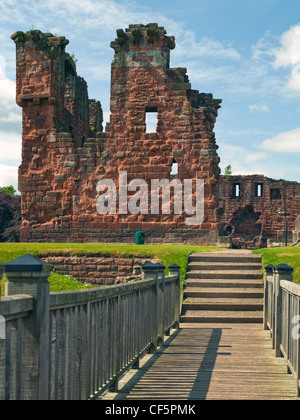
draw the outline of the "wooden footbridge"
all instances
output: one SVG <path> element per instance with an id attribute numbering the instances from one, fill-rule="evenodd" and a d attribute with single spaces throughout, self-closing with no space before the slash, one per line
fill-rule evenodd
<path id="1" fill-rule="evenodd" d="M 263 304 L 264 297 L 260 257 L 245 251 L 237 251 L 235 254 L 233 250 L 220 253 L 191 255 L 182 309 L 181 324 L 165 342 L 154 355 L 147 355 L 142 359 L 138 370 L 132 369 L 120 382 L 118 392 L 105 394 L 104 400 L 151 400 L 155 399 L 170 400 L 288 400 L 299 399 L 296 381 L 283 357 L 274 357 L 274 341 L 270 337 L 270 330 L 264 329 Z"/>
<path id="2" fill-rule="evenodd" d="M 143 359 L 139 370 L 131 370 L 120 383 L 118 393 L 109 393 L 103 398 L 109 400 L 148 400 L 152 399 L 171 400 L 278 400 L 285 399 L 289 400 L 298 399 L 295 380 L 287 371 L 286 363 L 283 358 L 275 359 L 269 334 L 262 329 L 262 325 L 252 324 L 184 324 L 180 329 L 175 331 L 155 355 L 148 355 Z"/>
<path id="3" fill-rule="evenodd" d="M 143 266 L 143 279 L 136 282 L 79 291 L 50 293 L 48 280 L 52 267 L 28 254 L 0 267 L 0 276 L 3 271 L 8 279 L 7 295 L 0 300 L 0 400 L 77 400 L 81 399 L 116 400 L 260 400 L 299 399 L 300 359 L 300 286 L 292 282 L 292 268 L 285 265 L 265 267 L 264 285 L 260 258 L 247 251 L 229 251 L 191 255 L 183 299 L 180 288 L 180 268 L 175 264 L 169 267 L 169 276 L 165 276 L 165 266 L 150 263 Z"/>

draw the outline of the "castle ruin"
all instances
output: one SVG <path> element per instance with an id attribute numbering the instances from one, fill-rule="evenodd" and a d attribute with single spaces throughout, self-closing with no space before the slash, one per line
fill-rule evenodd
<path id="1" fill-rule="evenodd" d="M 221 177 L 214 128 L 221 102 L 210 94 L 200 93 L 192 88 L 185 68 L 170 68 L 170 51 L 176 47 L 174 37 L 167 35 L 165 29 L 155 24 L 143 25 L 131 25 L 125 31 L 117 29 L 117 39 L 110 44 L 115 52 L 111 68 L 110 120 L 103 131 L 103 116 L 100 102 L 89 98 L 86 81 L 77 74 L 74 59 L 64 50 L 69 41 L 64 37 L 38 31 L 18 32 L 12 35 L 17 51 L 17 104 L 23 109 L 22 161 L 19 171 L 19 187 L 22 203 L 21 242 L 134 242 L 135 231 L 144 231 L 147 243 L 174 243 L 225 244 L 230 236 L 244 237 L 245 246 L 264 245 L 267 239 L 286 227 L 279 215 L 275 222 L 270 220 L 278 210 L 278 206 L 289 209 L 289 230 L 294 229 L 296 216 L 300 213 L 300 184 L 288 183 L 277 188 L 284 191 L 272 200 L 270 181 L 264 178 Z M 96 206 L 98 196 L 97 184 L 100 180 L 111 179 L 119 187 L 119 172 L 127 172 L 127 186 L 132 180 L 141 179 L 150 184 L 151 180 L 204 180 L 204 218 L 199 226 L 186 224 L 187 214 L 174 212 L 174 191 L 171 196 L 171 214 L 152 214 L 146 211 L 142 214 L 132 214 L 118 211 L 114 214 L 98 214 Z M 147 119 L 149 115 L 155 115 L 156 127 L 148 132 Z M 257 198 L 256 183 L 265 185 Z M 239 184 L 240 192 L 236 197 L 233 189 Z M 195 202 L 196 193 L 193 189 L 191 200 Z M 173 165 L 177 165 L 177 174 L 172 173 Z"/>

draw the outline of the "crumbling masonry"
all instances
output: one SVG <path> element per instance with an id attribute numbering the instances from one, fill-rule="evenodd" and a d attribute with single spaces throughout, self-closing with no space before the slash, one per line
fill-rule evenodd
<path id="1" fill-rule="evenodd" d="M 247 176 L 221 176 L 219 186 L 219 210 L 221 229 L 221 234 L 230 236 L 233 241 L 233 245 L 248 248 L 256 248 L 268 245 L 282 244 L 286 244 L 286 229 L 288 242 L 290 244 L 295 242 L 292 236 L 292 232 L 295 228 L 295 219 L 300 213 L 300 184 L 296 182 L 292 182 L 268 178 L 261 175 L 249 175 Z"/>
<path id="2" fill-rule="evenodd" d="M 135 231 L 144 230 L 146 242 L 170 242 L 208 244 L 222 243 L 223 238 L 234 235 L 239 228 L 230 228 L 235 213 L 249 205 L 248 199 L 244 202 L 241 194 L 238 206 L 230 204 L 232 183 L 231 178 L 220 178 L 219 159 L 213 130 L 221 101 L 191 88 L 185 68 L 170 68 L 170 51 L 175 48 L 174 37 L 167 36 L 164 28 L 154 24 L 147 25 L 130 25 L 127 30 L 117 30 L 117 38 L 111 45 L 115 52 L 111 68 L 111 90 L 110 121 L 103 132 L 101 103 L 88 98 L 86 82 L 77 75 L 74 59 L 64 50 L 69 40 L 36 30 L 25 33 L 19 31 L 12 35 L 17 51 L 17 103 L 23 110 L 22 163 L 19 170 L 19 187 L 22 199 L 22 216 L 21 241 L 86 242 L 134 242 Z M 205 183 L 204 196 L 204 220 L 200 226 L 186 225 L 186 214 L 176 214 L 171 206 L 171 214 L 98 214 L 96 210 L 97 182 L 102 179 L 112 179 L 118 188 L 119 171 L 127 171 L 128 183 L 134 179 L 143 179 L 150 185 L 151 179 L 203 179 Z M 257 244 L 276 234 L 275 226 L 263 231 L 255 206 L 252 202 L 254 216 L 248 218 L 249 226 L 246 233 L 255 237 Z M 157 128 L 148 134 L 146 128 L 146 115 L 157 112 Z M 298 183 L 294 195 L 297 201 L 289 221 L 292 225 L 300 211 L 300 194 Z M 178 175 L 170 174 L 173 163 L 178 165 Z M 280 230 L 284 225 L 278 222 L 276 229 Z M 219 202 L 219 186 L 221 191 L 221 206 Z"/>
<path id="3" fill-rule="evenodd" d="M 296 245 L 300 246 L 300 215 L 299 215 L 296 220 L 295 225 L 295 229 L 293 233 L 293 243 Z"/>

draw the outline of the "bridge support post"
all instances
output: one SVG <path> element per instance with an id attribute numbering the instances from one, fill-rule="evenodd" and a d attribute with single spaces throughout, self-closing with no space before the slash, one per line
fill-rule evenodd
<path id="1" fill-rule="evenodd" d="M 34 298 L 34 306 L 30 316 L 24 318 L 24 328 L 22 332 L 22 342 L 20 346 L 22 353 L 20 357 L 20 372 L 22 387 L 20 391 L 20 396 L 22 400 L 49 400 L 49 312 L 50 298 L 48 277 L 50 276 L 53 267 L 29 254 L 23 256 L 5 264 L 4 272 L 8 279 L 7 292 L 8 295 L 28 294 Z"/>
<path id="2" fill-rule="evenodd" d="M 110 392 L 118 392 L 118 387 L 119 383 L 118 379 L 119 363 L 119 326 L 120 318 L 119 320 L 120 314 L 120 297 L 119 295 L 116 299 L 114 306 L 114 313 L 113 334 L 113 352 L 114 356 L 113 361 L 113 377 L 115 378 L 112 384 L 109 389 L 110 389 Z"/>
<path id="3" fill-rule="evenodd" d="M 280 285 L 281 280 L 284 280 L 292 282 L 293 278 L 292 274 L 293 272 L 293 268 L 285 264 L 281 264 L 276 266 L 274 270 L 275 274 L 274 290 L 275 296 L 275 314 L 274 337 L 274 343 L 275 353 L 276 357 L 282 357 L 282 354 L 280 348 L 282 336 L 282 289 Z"/>
<path id="4" fill-rule="evenodd" d="M 176 291 L 176 296 L 177 304 L 175 307 L 175 315 L 174 319 L 176 320 L 175 327 L 175 328 L 179 328 L 180 323 L 181 307 L 181 297 L 180 278 L 180 271 L 181 267 L 175 264 L 169 266 L 169 275 L 172 276 L 177 276 Z"/>
<path id="5" fill-rule="evenodd" d="M 264 330 L 268 330 L 268 326 L 267 324 L 268 320 L 268 316 L 267 309 L 269 306 L 268 304 L 271 299 L 273 299 L 273 296 L 269 296 L 269 293 L 268 280 L 274 276 L 274 268 L 276 268 L 272 265 L 269 265 L 265 267 L 264 280 L 264 301 L 263 324 Z M 271 328 L 273 327 L 271 324 Z"/>
<path id="6" fill-rule="evenodd" d="M 153 309 L 153 314 L 154 318 L 152 322 L 150 323 L 153 325 L 152 332 L 151 346 L 148 351 L 152 354 L 156 353 L 157 348 L 158 326 L 158 315 L 157 317 L 158 309 L 158 269 L 156 265 L 150 262 L 149 262 L 142 267 L 143 273 L 143 279 L 146 280 L 150 280 L 154 281 L 154 288 L 155 302 L 155 306 Z"/>
<path id="7" fill-rule="evenodd" d="M 160 346 L 163 344 L 164 338 L 164 324 L 165 302 L 165 276 L 164 269 L 165 271 L 165 266 L 157 262 L 156 266 L 158 271 L 157 282 L 157 345 Z"/>

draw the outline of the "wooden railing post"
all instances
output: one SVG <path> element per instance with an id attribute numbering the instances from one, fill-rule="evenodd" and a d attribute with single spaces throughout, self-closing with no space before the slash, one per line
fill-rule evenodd
<path id="1" fill-rule="evenodd" d="M 4 267 L 4 264 L 0 262 L 0 281 L 3 277 Z M 1 298 L 1 284 L 0 286 L 0 300 Z"/>
<path id="2" fill-rule="evenodd" d="M 113 352 L 114 356 L 112 361 L 113 365 L 113 377 L 115 378 L 113 383 L 110 387 L 110 392 L 117 392 L 118 390 L 118 383 L 119 385 L 118 376 L 118 372 L 120 367 L 119 364 L 119 355 L 120 357 L 119 350 L 119 338 L 120 306 L 120 296 L 118 296 L 114 304 L 113 326 L 113 338 L 114 336 L 113 345 Z"/>
<path id="3" fill-rule="evenodd" d="M 1 340 L 4 339 L 6 334 L 5 329 L 5 319 L 0 314 L 0 348 L 1 346 Z M 0 281 L 3 277 L 4 263 L 3 265 L 0 261 Z M 1 299 L 1 285 L 0 287 L 0 301 Z M 1 352 L 1 348 L 0 350 Z"/>
<path id="4" fill-rule="evenodd" d="M 162 346 L 164 339 L 164 321 L 165 299 L 165 275 L 164 270 L 165 272 L 165 266 L 159 263 L 156 263 L 155 265 L 157 269 L 158 273 L 157 290 L 157 324 L 158 330 L 157 328 L 158 343 L 157 341 L 158 346 Z"/>
<path id="5" fill-rule="evenodd" d="M 293 279 L 292 272 L 293 274 L 293 268 L 285 264 L 281 264 L 275 267 L 275 280 L 274 284 L 275 302 L 275 314 L 274 337 L 274 343 L 275 353 L 276 357 L 281 357 L 282 355 L 280 348 L 282 335 L 282 290 L 280 286 L 281 280 L 291 281 L 292 283 Z"/>
<path id="6" fill-rule="evenodd" d="M 33 310 L 28 317 L 24 318 L 24 326 L 20 348 L 22 353 L 20 356 L 21 400 L 47 400 L 49 397 L 49 303 L 50 299 L 48 278 L 52 270 L 52 266 L 41 261 L 29 254 L 23 256 L 5 264 L 4 272 L 8 279 L 7 292 L 8 295 L 25 294 L 31 295 L 34 299 L 34 305 Z"/>
<path id="7" fill-rule="evenodd" d="M 153 308 L 154 324 L 154 326 L 151 340 L 152 344 L 148 352 L 153 354 L 156 352 L 157 348 L 158 326 L 158 315 L 157 317 L 158 309 L 158 296 L 159 292 L 158 287 L 159 289 L 158 282 L 159 282 L 158 277 L 158 270 L 155 264 L 154 264 L 150 262 L 143 265 L 142 269 L 143 273 L 143 280 L 153 280 L 155 283 L 154 287 L 155 299 L 155 308 Z"/>
<path id="8" fill-rule="evenodd" d="M 269 302 L 270 304 L 269 297 L 269 291 L 268 280 L 269 278 L 274 276 L 274 267 L 273 265 L 269 265 L 265 267 L 264 280 L 264 306 L 263 311 L 264 309 L 263 318 L 263 324 L 264 330 L 268 330 L 267 322 L 268 320 Z"/>
<path id="9" fill-rule="evenodd" d="M 181 307 L 181 296 L 180 273 L 181 267 L 176 264 L 172 264 L 174 265 L 169 266 L 169 275 L 172 276 L 177 276 L 176 287 L 176 295 L 175 314 L 174 312 L 175 318 L 175 328 L 179 328 L 180 323 Z"/>

